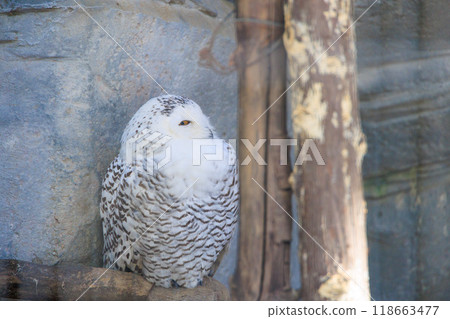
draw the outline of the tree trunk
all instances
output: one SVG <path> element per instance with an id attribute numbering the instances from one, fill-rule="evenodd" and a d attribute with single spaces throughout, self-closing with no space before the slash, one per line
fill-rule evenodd
<path id="1" fill-rule="evenodd" d="M 369 299 L 366 228 L 366 211 L 362 185 L 361 166 L 366 147 L 364 136 L 361 131 L 356 88 L 356 73 L 354 31 L 351 27 L 336 43 L 332 45 L 352 24 L 352 0 L 289 0 L 285 6 L 285 27 L 284 42 L 288 56 L 288 69 L 290 82 L 293 83 L 300 77 L 290 90 L 293 128 L 295 135 L 303 142 L 307 139 L 313 139 L 326 164 L 322 167 L 313 161 L 308 161 L 301 166 L 295 166 L 294 171 L 295 194 L 299 202 L 299 214 L 304 231 L 301 231 L 301 254 L 302 300 L 364 300 Z"/>
<path id="2" fill-rule="evenodd" d="M 243 143 L 239 144 L 240 164 L 249 156 L 252 160 L 249 165 L 240 165 L 240 194 L 241 198 L 239 251 L 238 266 L 232 285 L 232 298 L 240 300 L 261 300 L 290 298 L 290 263 L 291 219 L 253 182 L 252 177 L 269 192 L 283 207 L 290 210 L 291 189 L 287 182 L 290 171 L 288 163 L 280 166 L 280 150 L 269 151 L 269 140 L 258 150 L 267 165 L 259 165 L 251 156 Z M 239 137 L 250 141 L 253 146 L 261 139 L 286 138 L 286 122 L 285 99 L 281 97 L 271 109 L 253 125 L 254 121 L 285 91 L 286 67 L 285 52 L 280 41 L 283 31 L 283 0 L 249 0 L 237 2 L 237 32 L 238 46 L 236 57 L 239 75 Z"/>

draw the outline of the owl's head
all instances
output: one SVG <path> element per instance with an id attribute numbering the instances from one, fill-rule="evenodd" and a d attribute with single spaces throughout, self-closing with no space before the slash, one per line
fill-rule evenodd
<path id="1" fill-rule="evenodd" d="M 122 143 L 139 134 L 158 133 L 171 138 L 179 140 L 188 139 L 206 139 L 215 137 L 214 129 L 210 123 L 208 117 L 204 115 L 200 107 L 194 101 L 180 96 L 170 95 L 165 95 L 153 98 L 143 105 L 136 113 L 130 121 L 127 126 L 122 137 Z"/>
<path id="2" fill-rule="evenodd" d="M 165 95 L 150 100 L 139 109 L 128 124 L 122 136 L 120 156 L 125 162 L 135 168 L 142 169 L 147 172 L 153 172 L 153 169 L 158 169 L 170 170 L 171 174 L 187 176 L 194 178 L 199 178 L 203 176 L 207 178 L 218 171 L 219 167 L 228 170 L 228 165 L 219 166 L 221 162 L 229 163 L 229 153 L 228 144 L 222 143 L 217 139 L 207 116 L 204 115 L 200 107 L 193 101 L 179 96 Z M 203 153 L 207 154 L 216 153 L 222 158 L 209 161 L 200 161 L 200 165 L 193 160 Z M 206 144 L 199 148 L 196 142 L 204 143 L 198 139 L 214 139 L 218 144 L 210 145 Z M 219 151 L 223 147 L 223 152 Z"/>
<path id="3" fill-rule="evenodd" d="M 191 100 L 178 96 L 167 95 L 156 98 L 160 105 L 159 107 L 161 115 L 158 123 L 154 123 L 156 128 L 162 133 L 176 139 L 214 138 L 214 131 L 207 116 L 202 113 L 201 107 Z"/>

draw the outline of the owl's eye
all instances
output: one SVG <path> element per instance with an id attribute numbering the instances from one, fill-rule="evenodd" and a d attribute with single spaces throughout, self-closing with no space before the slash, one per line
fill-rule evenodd
<path id="1" fill-rule="evenodd" d="M 188 120 L 184 120 L 180 122 L 179 125 L 180 126 L 185 126 L 190 124 L 192 122 Z"/>

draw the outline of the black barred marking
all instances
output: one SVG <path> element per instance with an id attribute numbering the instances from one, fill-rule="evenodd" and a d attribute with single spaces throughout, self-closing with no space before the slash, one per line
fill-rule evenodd
<path id="1" fill-rule="evenodd" d="M 161 112 L 161 114 L 166 116 L 170 116 L 175 108 L 179 106 L 184 107 L 188 104 L 192 104 L 192 101 L 186 98 L 179 96 L 161 96 L 163 97 L 158 97 L 157 100 L 163 108 L 160 112 Z"/>

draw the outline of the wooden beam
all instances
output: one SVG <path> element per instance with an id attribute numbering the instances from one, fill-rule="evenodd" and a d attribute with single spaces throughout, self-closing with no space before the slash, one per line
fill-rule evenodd
<path id="1" fill-rule="evenodd" d="M 290 210 L 290 188 L 287 181 L 290 173 L 289 165 L 280 165 L 280 151 L 276 147 L 269 150 L 271 138 L 286 139 L 286 114 L 284 97 L 278 100 L 268 113 L 264 112 L 285 91 L 286 72 L 286 59 L 284 50 L 280 40 L 283 33 L 283 0 L 249 0 L 237 2 L 237 31 L 238 47 L 236 55 L 236 63 L 239 75 L 239 138 L 249 140 L 253 146 L 262 139 L 268 140 L 260 149 L 259 153 L 268 165 L 260 165 L 251 156 L 243 142 L 239 146 L 239 157 L 242 164 L 248 155 L 252 160 L 249 164 L 240 166 L 240 193 L 241 199 L 238 267 L 232 283 L 232 298 L 240 300 L 255 300 L 284 299 L 286 292 L 290 293 L 290 261 L 291 219 L 255 184 L 254 179 L 267 190 L 286 209 Z"/>

